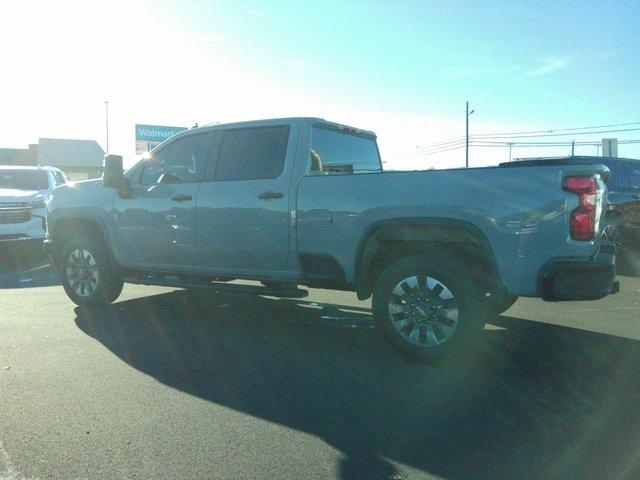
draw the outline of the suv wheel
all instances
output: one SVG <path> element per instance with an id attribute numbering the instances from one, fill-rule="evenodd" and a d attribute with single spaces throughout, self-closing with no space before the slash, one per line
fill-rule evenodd
<path id="1" fill-rule="evenodd" d="M 59 269 L 64 289 L 71 300 L 78 305 L 83 306 L 106 305 L 114 301 L 121 293 L 123 286 L 123 280 L 114 267 L 103 243 L 92 237 L 82 235 L 68 241 L 61 250 L 59 261 Z"/>
<path id="2" fill-rule="evenodd" d="M 480 289 L 473 283 L 463 267 L 453 259 L 442 256 L 435 257 L 411 256 L 397 261 L 386 268 L 380 276 L 374 288 L 372 304 L 374 316 L 378 328 L 396 349 L 416 359 L 434 359 L 443 357 L 451 354 L 480 336 L 486 319 L 486 302 Z"/>

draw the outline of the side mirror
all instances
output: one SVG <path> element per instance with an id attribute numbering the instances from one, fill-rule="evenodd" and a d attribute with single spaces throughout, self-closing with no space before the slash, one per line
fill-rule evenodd
<path id="1" fill-rule="evenodd" d="M 105 155 L 104 160 L 103 181 L 103 185 L 108 188 L 119 188 L 124 185 L 123 168 L 123 160 L 122 156 L 116 155 Z"/>

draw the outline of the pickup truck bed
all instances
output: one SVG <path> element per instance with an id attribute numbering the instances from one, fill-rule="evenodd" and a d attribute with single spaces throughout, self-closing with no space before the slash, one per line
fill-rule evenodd
<path id="1" fill-rule="evenodd" d="M 570 240 L 567 226 L 572 197 L 559 188 L 565 175 L 588 175 L 607 172 L 605 168 L 577 166 L 568 168 L 549 167 L 485 168 L 416 172 L 398 172 L 352 176 L 304 177 L 298 189 L 298 251 L 302 261 L 318 257 L 334 259 L 323 265 L 332 264 L 340 269 L 335 273 L 336 279 L 343 275 L 346 285 L 358 285 L 358 262 L 354 262 L 354 251 L 376 232 L 384 228 L 386 241 L 420 241 L 422 233 L 428 238 L 430 230 L 447 242 L 457 242 L 472 239 L 484 248 L 508 294 L 523 296 L 541 296 L 541 279 L 554 262 L 566 261 L 589 262 L 599 251 L 599 241 L 581 242 Z M 316 272 L 307 268 L 305 275 L 312 278 Z"/>

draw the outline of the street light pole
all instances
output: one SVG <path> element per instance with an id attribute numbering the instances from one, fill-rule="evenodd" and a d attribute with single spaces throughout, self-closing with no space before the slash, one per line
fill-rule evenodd
<path id="1" fill-rule="evenodd" d="M 469 103 L 467 100 L 466 105 L 466 132 L 465 155 L 465 165 L 467 169 L 469 166 L 469 116 L 474 113 L 474 110 L 469 111 Z"/>
<path id="2" fill-rule="evenodd" d="M 468 168 L 469 164 L 468 158 L 469 156 L 469 103 L 467 100 L 466 105 L 466 133 L 465 154 L 465 167 Z"/>
<path id="3" fill-rule="evenodd" d="M 109 107 L 109 101 L 105 101 L 105 111 L 106 119 L 105 117 L 106 123 L 106 153 L 109 153 L 109 110 L 108 105 Z"/>

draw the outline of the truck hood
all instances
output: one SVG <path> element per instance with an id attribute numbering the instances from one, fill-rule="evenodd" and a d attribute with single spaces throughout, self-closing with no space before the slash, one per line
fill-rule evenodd
<path id="1" fill-rule="evenodd" d="M 90 180 L 75 182 L 70 182 L 55 189 L 52 194 L 50 200 L 47 204 L 47 212 L 52 218 L 62 213 L 73 211 L 75 215 L 80 211 L 87 215 L 92 217 L 101 214 L 106 214 L 105 209 L 110 210 L 113 204 L 114 197 L 116 193 L 116 189 L 104 187 L 102 179 L 92 179 Z"/>
<path id="2" fill-rule="evenodd" d="M 61 201 L 65 202 L 71 199 L 77 199 L 80 197 L 86 198 L 86 200 L 90 200 L 93 196 L 98 194 L 97 190 L 102 190 L 96 187 L 101 187 L 102 183 L 101 177 L 96 179 L 92 179 L 74 182 L 69 182 L 56 188 L 52 193 L 51 198 L 51 202 L 55 204 Z"/>
<path id="3" fill-rule="evenodd" d="M 92 178 L 94 179 L 80 180 L 82 181 L 69 182 L 67 185 L 72 188 L 79 188 L 83 189 L 88 188 L 92 188 L 96 185 L 102 183 L 102 178 Z"/>
<path id="4" fill-rule="evenodd" d="M 54 196 L 68 192 L 83 192 L 88 191 L 95 188 L 97 185 L 102 184 L 102 178 L 96 178 L 94 179 L 83 180 L 81 181 L 69 182 L 62 186 L 57 188 L 54 192 Z"/>
<path id="5" fill-rule="evenodd" d="M 28 190 L 10 189 L 0 188 L 0 203 L 5 203 L 45 201 L 47 192 L 46 190 L 39 191 L 37 190 Z"/>

